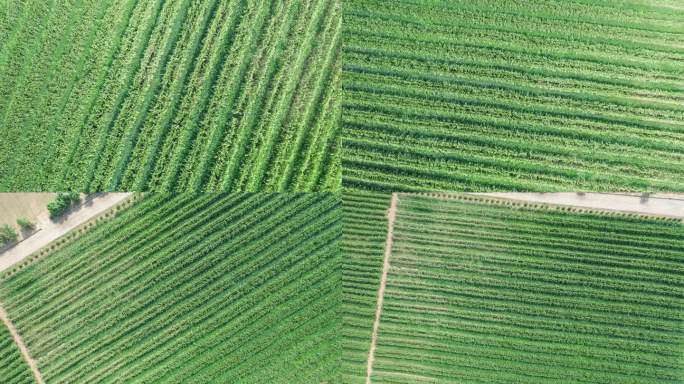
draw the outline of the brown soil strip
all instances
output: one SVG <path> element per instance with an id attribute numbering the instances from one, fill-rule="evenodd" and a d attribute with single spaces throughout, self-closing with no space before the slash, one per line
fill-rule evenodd
<path id="1" fill-rule="evenodd" d="M 383 268 L 380 285 L 378 292 L 378 298 L 372 334 L 371 345 L 369 350 L 366 383 L 370 384 L 373 367 L 374 357 L 383 305 L 384 295 L 390 264 L 389 259 L 390 259 L 393 242 L 393 232 L 398 202 L 398 194 L 393 192 L 390 207 L 388 211 L 388 228 L 384 255 Z"/>
<path id="2" fill-rule="evenodd" d="M 30 368 L 38 384 L 46 384 L 42 377 L 36 362 L 31 356 L 28 349 L 24 343 L 16 328 L 10 320 L 8 314 L 0 304 L 0 320 L 2 320 L 9 330 L 23 357 L 26 362 Z"/>

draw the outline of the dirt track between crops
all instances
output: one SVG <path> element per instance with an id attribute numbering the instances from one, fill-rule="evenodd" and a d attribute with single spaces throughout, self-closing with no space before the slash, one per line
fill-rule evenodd
<path id="1" fill-rule="evenodd" d="M 73 229 L 102 213 L 131 196 L 131 193 L 108 193 L 96 196 L 89 200 L 85 201 L 79 206 L 70 211 L 64 219 L 57 222 L 53 222 L 49 219 L 47 211 L 42 214 L 38 221 L 42 223 L 40 231 L 25 239 L 6 251 L 0 254 L 0 271 L 7 269 Z"/>
<path id="2" fill-rule="evenodd" d="M 0 318 L 10 332 L 24 359 L 28 365 L 32 372 L 38 384 L 43 384 L 45 383 L 40 372 L 38 368 L 37 363 L 31 356 L 28 349 L 24 343 L 13 323 L 11 322 L 7 313 L 0 304 Z"/>
<path id="3" fill-rule="evenodd" d="M 390 266 L 390 260 L 393 243 L 393 235 L 394 225 L 396 218 L 396 214 L 398 202 L 398 193 L 393 193 L 389 210 L 387 215 L 388 219 L 388 228 L 384 254 L 383 269 L 381 277 L 380 286 L 378 292 L 378 302 L 377 302 L 370 349 L 369 350 L 366 383 L 370 384 L 373 369 L 374 355 L 376 347 L 384 298 L 384 293 L 387 281 L 388 274 Z"/>
<path id="4" fill-rule="evenodd" d="M 519 193 L 498 192 L 494 193 L 472 193 L 476 195 L 492 197 L 514 200 L 568 206 L 598 209 L 679 218 L 684 218 L 684 194 L 642 194 L 620 193 L 571 193 L 567 192 L 555 193 Z"/>

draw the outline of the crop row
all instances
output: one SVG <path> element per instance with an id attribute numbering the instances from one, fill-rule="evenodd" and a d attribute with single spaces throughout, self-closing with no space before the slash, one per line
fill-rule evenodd
<path id="1" fill-rule="evenodd" d="M 333 160 L 340 140 L 336 122 L 341 104 L 336 100 L 340 66 L 341 5 L 339 1 L 312 0 L 283 3 L 271 1 L 129 1 L 121 2 L 103 1 L 92 7 L 82 2 L 71 4 L 53 3 L 22 13 L 16 31 L 8 32 L 9 42 L 0 52 L 0 76 L 3 80 L 0 125 L 8 138 L 0 144 L 0 190 L 200 190 L 223 191 L 334 190 L 340 181 L 339 161 Z"/>
<path id="2" fill-rule="evenodd" d="M 47 380 L 68 382 L 195 382 L 251 380 L 274 382 L 316 382 L 335 379 L 339 290 L 339 264 L 337 243 L 341 234 L 338 197 L 331 194 L 308 194 L 159 195 L 153 194 L 64 247 L 3 280 L 0 294 L 32 352 L 40 362 L 41 371 Z"/>
<path id="3" fill-rule="evenodd" d="M 398 383 L 425 380 L 503 383 L 569 381 L 587 383 L 610 382 L 675 382 L 680 376 L 680 348 L 684 335 L 683 321 L 684 299 L 682 223 L 632 215 L 611 215 L 533 206 L 528 204 L 493 204 L 482 198 L 458 199 L 400 194 L 389 273 L 373 370 L 374 381 Z M 377 288 L 377 279 L 364 273 L 367 263 L 353 258 L 344 265 L 343 280 L 346 285 L 344 342 L 347 366 L 362 368 L 369 343 L 373 312 L 362 310 L 376 303 L 371 297 L 363 297 L 364 287 Z M 381 201 L 354 194 L 352 203 L 360 208 L 345 229 L 345 251 L 350 255 L 369 253 L 363 232 L 372 233 L 366 219 L 374 217 L 371 207 L 377 205 L 380 213 Z M 378 267 L 382 259 L 380 245 L 373 256 Z"/>
<path id="4" fill-rule="evenodd" d="M 398 1 L 391 4 L 373 0 L 352 0 L 345 6 L 344 59 L 342 70 L 342 95 L 343 187 L 347 190 L 411 191 L 422 190 L 503 190 L 552 191 L 560 189 L 623 190 L 681 190 L 683 128 L 681 90 L 683 49 L 675 41 L 684 32 L 668 7 L 639 7 L 615 1 L 602 6 L 575 0 L 561 7 L 541 2 L 502 5 L 483 0 L 469 3 Z"/>
<path id="5" fill-rule="evenodd" d="M 364 194 L 344 193 L 343 198 L 343 234 L 341 244 L 343 259 L 342 289 L 343 295 L 342 317 L 343 321 L 342 328 L 343 340 L 341 373 L 345 383 L 365 383 L 367 358 L 370 345 L 372 325 L 377 301 L 377 292 L 381 274 L 384 249 L 387 232 L 387 219 L 386 215 L 390 202 L 390 194 Z"/>
<path id="6" fill-rule="evenodd" d="M 10 384 L 31 384 L 35 382 L 33 375 L 21 354 L 15 342 L 4 323 L 0 325 L 0 377 L 3 383 Z"/>

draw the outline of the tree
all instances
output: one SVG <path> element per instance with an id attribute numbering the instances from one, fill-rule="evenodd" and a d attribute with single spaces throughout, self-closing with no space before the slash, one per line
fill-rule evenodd
<path id="1" fill-rule="evenodd" d="M 50 214 L 50 219 L 55 219 L 63 215 L 70 207 L 76 203 L 80 202 L 80 194 L 77 192 L 67 192 L 65 193 L 58 193 L 56 199 L 49 203 L 48 202 L 47 208 Z"/>
<path id="2" fill-rule="evenodd" d="M 8 224 L 3 224 L 5 225 L 0 226 L 0 241 L 3 245 L 17 240 L 17 234 L 14 228 Z"/>
<path id="3" fill-rule="evenodd" d="M 21 229 L 26 231 L 34 229 L 35 225 L 28 219 L 24 217 L 21 217 L 17 219 L 17 223 L 21 228 Z"/>

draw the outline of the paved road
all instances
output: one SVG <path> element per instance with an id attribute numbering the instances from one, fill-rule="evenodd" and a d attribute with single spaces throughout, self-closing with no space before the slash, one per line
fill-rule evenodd
<path id="1" fill-rule="evenodd" d="M 472 193 L 477 195 L 496 197 L 525 201 L 591 208 L 611 210 L 684 218 L 684 194 L 656 194 L 647 196 L 638 194 L 604 193 L 506 193 Z"/>
<path id="2" fill-rule="evenodd" d="M 55 222 L 50 221 L 48 212 L 43 213 L 38 219 L 41 223 L 41 230 L 4 252 L 0 254 L 0 271 L 3 271 L 28 256 L 37 251 L 49 243 L 104 211 L 129 197 L 131 193 L 105 193 L 107 194 L 98 195 L 87 202 L 82 203 L 79 207 L 69 213 L 63 221 Z"/>

